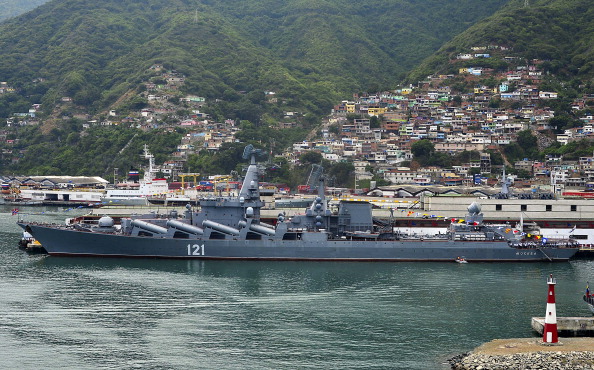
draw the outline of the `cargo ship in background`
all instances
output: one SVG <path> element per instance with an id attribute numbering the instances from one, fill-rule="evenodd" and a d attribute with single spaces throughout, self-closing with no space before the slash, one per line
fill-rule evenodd
<path id="1" fill-rule="evenodd" d="M 115 204 L 125 206 L 149 205 L 148 197 L 169 193 L 169 186 L 165 178 L 157 178 L 157 172 L 154 157 L 149 150 L 145 143 L 144 148 L 143 157 L 148 160 L 149 164 L 144 173 L 143 179 L 126 183 L 118 184 L 115 189 L 108 189 L 100 201 L 105 204 Z M 130 175 L 138 177 L 140 173 L 130 173 Z"/>

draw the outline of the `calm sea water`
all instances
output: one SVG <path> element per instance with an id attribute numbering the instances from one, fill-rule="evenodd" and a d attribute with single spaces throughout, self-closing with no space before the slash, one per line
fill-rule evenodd
<path id="1" fill-rule="evenodd" d="M 16 248 L 21 232 L 15 224 L 16 218 L 6 206 L 0 209 L 0 369 L 74 368 L 211 369 L 352 369 L 447 369 L 446 360 L 494 338 L 531 337 L 530 317 L 544 315 L 546 304 L 546 276 L 552 272 L 556 278 L 557 316 L 588 316 L 589 312 L 581 300 L 586 281 L 594 281 L 594 260 L 577 260 L 567 263 L 471 263 L 464 265 L 452 263 L 353 263 L 143 260 L 30 256 Z M 59 222 L 81 210 L 31 208 L 20 210 L 45 214 L 27 217 Z"/>

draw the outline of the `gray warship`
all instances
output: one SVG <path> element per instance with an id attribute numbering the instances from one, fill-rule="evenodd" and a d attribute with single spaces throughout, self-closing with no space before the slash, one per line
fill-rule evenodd
<path id="1" fill-rule="evenodd" d="M 484 223 L 480 205 L 476 203 L 471 204 L 463 221 L 453 221 L 445 234 L 427 236 L 402 233 L 394 229 L 389 221 L 379 224 L 373 220 L 371 203 L 361 201 L 341 201 L 336 209 L 331 209 L 324 193 L 323 178 L 317 196 L 303 214 L 288 217 L 279 213 L 275 225 L 264 223 L 259 215 L 264 203 L 260 198 L 256 155 L 259 151 L 248 145 L 243 153 L 250 161 L 239 195 L 232 197 L 213 197 L 201 199 L 199 211 L 188 204 L 182 216 L 174 211 L 162 216 L 154 214 L 124 218 L 116 225 L 111 217 L 103 216 L 93 225 L 81 223 L 59 225 L 28 222 L 19 219 L 18 224 L 40 242 L 51 256 L 86 256 L 203 259 L 274 260 L 357 261 L 453 261 L 462 256 L 469 262 L 506 261 L 567 261 L 579 250 L 579 244 L 573 240 L 523 240 L 523 233 L 507 225 L 492 225 Z"/>

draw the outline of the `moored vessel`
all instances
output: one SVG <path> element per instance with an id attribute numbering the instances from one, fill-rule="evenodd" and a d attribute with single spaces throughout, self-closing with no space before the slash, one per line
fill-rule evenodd
<path id="1" fill-rule="evenodd" d="M 157 172 L 154 161 L 154 157 L 149 150 L 145 143 L 143 157 L 149 160 L 149 165 L 144 174 L 143 179 L 138 182 L 132 183 L 120 184 L 117 189 L 111 189 L 107 190 L 105 195 L 101 198 L 102 204 L 114 204 L 126 206 L 149 205 L 148 198 L 152 196 L 157 196 L 167 194 L 169 190 L 166 179 L 162 178 L 156 178 Z"/>
<path id="2" fill-rule="evenodd" d="M 265 203 L 260 198 L 257 167 L 255 157 L 258 152 L 248 145 L 244 153 L 244 158 L 250 158 L 250 163 L 241 189 L 237 197 L 211 197 L 200 200 L 200 210 L 195 212 L 189 204 L 181 217 L 175 210 L 165 217 L 154 215 L 135 216 L 122 219 L 117 226 L 110 217 L 102 217 L 96 225 L 51 225 L 20 221 L 19 225 L 41 242 L 50 255 L 105 256 L 114 257 L 149 257 L 203 259 L 329 260 L 350 261 L 452 261 L 462 255 L 468 261 L 567 261 L 578 251 L 579 244 L 574 240 L 526 240 L 522 232 L 508 225 L 493 225 L 484 223 L 480 205 L 476 203 L 470 204 L 466 218 L 453 220 L 445 233 L 433 235 L 398 232 L 390 223 L 374 224 L 370 203 L 361 201 L 341 201 L 336 210 L 331 210 L 324 194 L 323 179 L 318 194 L 304 214 L 287 217 L 283 213 L 278 214 L 275 226 L 261 222 L 261 210 Z"/>
<path id="3" fill-rule="evenodd" d="M 47 253 L 39 241 L 38 241 L 29 233 L 23 230 L 23 234 L 18 244 L 20 249 L 25 251 L 30 254 L 43 254 Z"/>

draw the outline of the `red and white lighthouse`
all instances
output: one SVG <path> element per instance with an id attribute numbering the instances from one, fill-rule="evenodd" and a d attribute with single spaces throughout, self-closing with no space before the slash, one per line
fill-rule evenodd
<path id="1" fill-rule="evenodd" d="M 547 304 L 546 309 L 545 318 L 545 322 L 543 334 L 543 343 L 558 343 L 558 338 L 557 323 L 556 314 L 555 295 L 554 288 L 556 284 L 556 280 L 551 274 L 547 280 L 548 288 Z"/>

